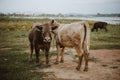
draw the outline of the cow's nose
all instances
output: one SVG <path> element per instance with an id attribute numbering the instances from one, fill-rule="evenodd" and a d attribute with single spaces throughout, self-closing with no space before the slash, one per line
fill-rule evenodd
<path id="1" fill-rule="evenodd" d="M 50 37 L 45 37 L 44 41 L 47 42 L 51 42 L 51 41 Z"/>

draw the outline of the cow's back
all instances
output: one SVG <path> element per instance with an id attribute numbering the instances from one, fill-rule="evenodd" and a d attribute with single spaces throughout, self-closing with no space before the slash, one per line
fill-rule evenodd
<path id="1" fill-rule="evenodd" d="M 102 28 L 106 26 L 108 24 L 105 22 L 96 22 L 94 25 L 94 27 Z"/>
<path id="2" fill-rule="evenodd" d="M 73 23 L 62 26 L 59 27 L 57 31 L 58 34 L 57 39 L 58 37 L 58 42 L 63 46 L 69 47 L 73 47 L 77 46 L 82 43 L 82 42 L 84 38 L 85 32 L 84 26 L 87 26 L 85 27 L 89 28 L 88 24 L 85 22 L 75 22 L 77 23 Z M 88 37 L 88 32 L 87 35 Z"/>
<path id="3" fill-rule="evenodd" d="M 29 31 L 28 38 L 30 42 L 31 43 L 32 43 L 34 35 L 35 35 L 35 30 L 36 32 L 35 28 L 31 28 Z"/>

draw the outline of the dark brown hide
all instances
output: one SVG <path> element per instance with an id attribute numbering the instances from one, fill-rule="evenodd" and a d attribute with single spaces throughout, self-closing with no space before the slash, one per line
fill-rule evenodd
<path id="1" fill-rule="evenodd" d="M 36 63 L 39 63 L 39 51 L 41 50 L 45 52 L 46 60 L 46 64 L 49 64 L 49 54 L 50 44 L 52 39 L 51 35 L 51 31 L 52 31 L 54 27 L 58 26 L 57 22 L 56 25 L 52 19 L 52 22 L 51 23 L 41 24 L 34 24 L 29 33 L 29 37 L 30 47 L 31 48 L 30 51 L 31 49 L 30 59 L 32 59 L 33 50 L 35 49 L 36 59 Z"/>
<path id="2" fill-rule="evenodd" d="M 92 32 L 96 29 L 97 32 L 99 28 L 101 29 L 105 29 L 106 33 L 108 31 L 106 27 L 107 25 L 107 23 L 105 22 L 96 22 L 91 30 Z"/>

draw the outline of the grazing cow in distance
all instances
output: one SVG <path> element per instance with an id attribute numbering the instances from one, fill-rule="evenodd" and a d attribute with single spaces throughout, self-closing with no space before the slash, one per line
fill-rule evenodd
<path id="1" fill-rule="evenodd" d="M 96 28 L 97 33 L 98 32 L 98 28 L 103 29 L 105 29 L 106 33 L 108 31 L 106 27 L 107 25 L 107 23 L 105 22 L 96 22 L 91 30 L 93 32 Z"/>
<path id="2" fill-rule="evenodd" d="M 85 61 L 85 66 L 84 71 L 87 71 L 88 69 L 88 57 L 89 53 L 90 41 L 90 28 L 88 23 L 84 21 L 80 21 L 82 22 L 77 22 L 69 24 L 63 25 L 64 26 L 59 26 L 54 32 L 56 36 L 55 37 L 56 41 L 57 53 L 56 62 L 54 63 L 58 64 L 59 62 L 60 48 L 61 49 L 62 47 L 62 53 L 61 51 L 62 57 L 61 55 L 61 60 L 60 62 L 64 62 L 64 53 L 65 47 L 68 47 L 75 48 L 76 51 L 78 55 L 79 59 L 78 66 L 75 68 L 78 70 L 80 69 L 83 57 L 84 57 Z"/>
<path id="3" fill-rule="evenodd" d="M 51 35 L 52 31 L 53 30 L 59 26 L 59 24 L 55 21 L 53 20 L 48 23 L 42 24 L 34 24 L 31 29 L 29 33 L 29 36 L 28 36 L 30 44 L 30 48 L 31 52 L 30 55 L 30 59 L 32 59 L 33 50 L 35 49 L 36 58 L 36 62 L 38 65 L 39 61 L 39 51 L 41 50 L 45 51 L 46 60 L 46 64 L 50 65 L 49 64 L 49 54 L 50 44 L 52 39 Z"/>

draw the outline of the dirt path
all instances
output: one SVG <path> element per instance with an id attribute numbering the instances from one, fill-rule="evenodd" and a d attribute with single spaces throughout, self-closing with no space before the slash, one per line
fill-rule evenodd
<path id="1" fill-rule="evenodd" d="M 63 63 L 61 63 L 57 65 L 54 64 L 55 60 L 55 57 L 53 57 L 49 60 L 52 60 L 50 61 L 52 66 L 48 68 L 45 68 L 41 70 L 36 70 L 39 71 L 48 72 L 50 73 L 46 78 L 45 76 L 44 80 L 120 80 L 120 50 L 91 50 L 90 53 L 89 67 L 89 71 L 87 72 L 85 72 L 83 71 L 84 63 L 83 61 L 82 67 L 80 71 L 78 71 L 75 69 L 77 65 L 77 58 L 74 56 L 77 55 L 72 53 L 77 53 L 73 50 L 72 50 L 68 52 L 67 53 L 65 56 L 65 62 Z"/>

